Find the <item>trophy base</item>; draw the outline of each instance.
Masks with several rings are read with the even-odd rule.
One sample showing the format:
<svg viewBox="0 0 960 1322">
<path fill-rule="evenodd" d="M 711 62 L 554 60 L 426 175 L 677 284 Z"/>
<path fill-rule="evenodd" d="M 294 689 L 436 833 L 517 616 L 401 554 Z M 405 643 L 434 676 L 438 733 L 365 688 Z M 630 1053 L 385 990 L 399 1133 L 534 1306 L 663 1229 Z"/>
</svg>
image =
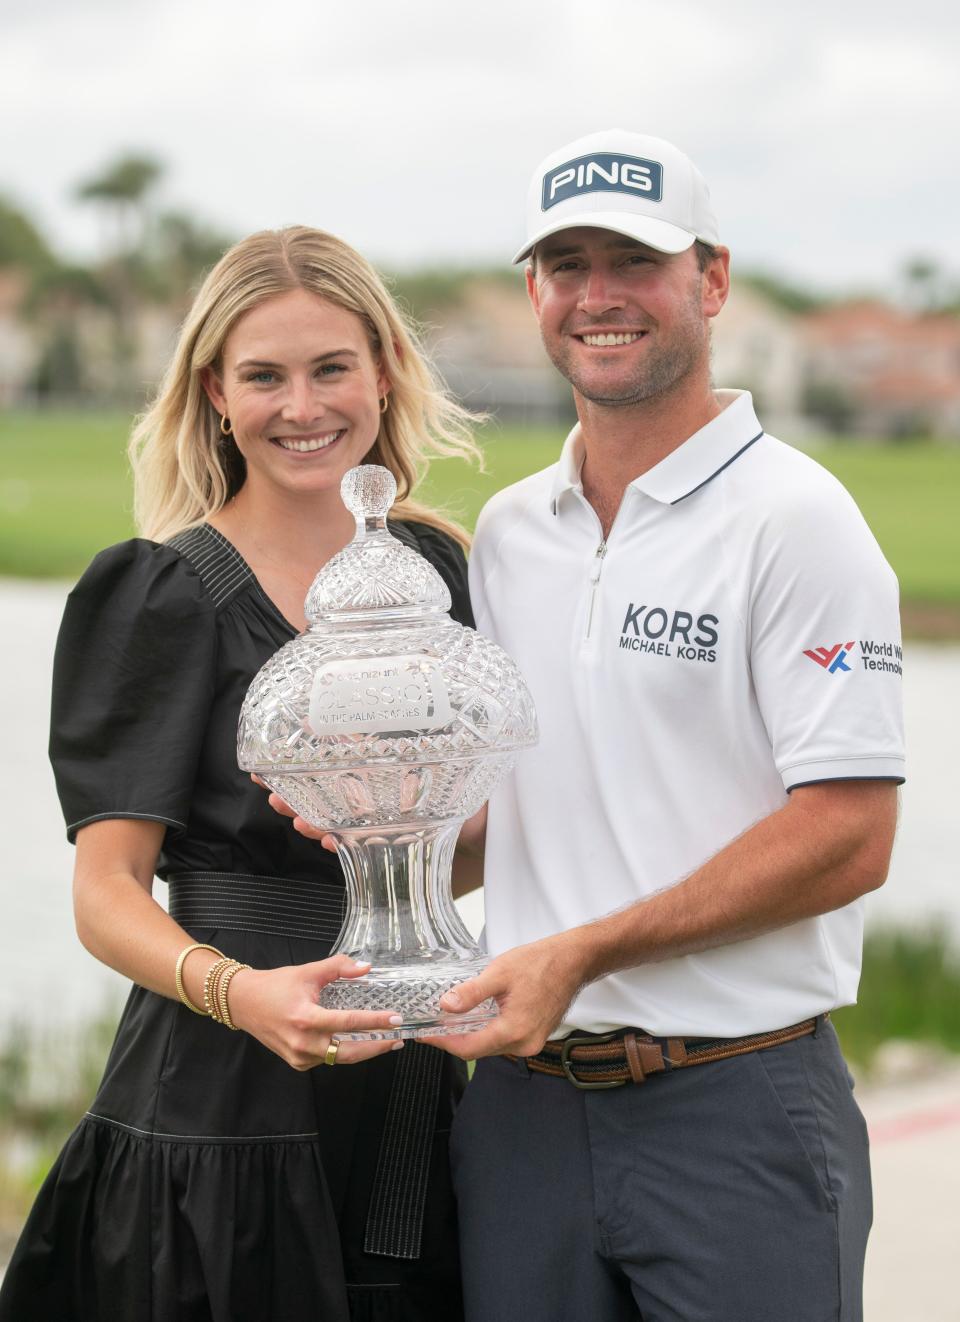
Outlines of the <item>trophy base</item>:
<svg viewBox="0 0 960 1322">
<path fill-rule="evenodd" d="M 360 979 L 338 979 L 325 987 L 319 996 L 319 1006 L 329 1010 L 389 1012 L 403 1016 L 403 1023 L 394 1027 L 367 1031 L 337 1032 L 336 1037 L 343 1041 L 369 1041 L 395 1039 L 418 1039 L 474 1032 L 484 1027 L 498 1016 L 499 1011 L 495 1001 L 490 998 L 466 1013 L 456 1014 L 440 1008 L 440 999 L 447 991 L 480 972 L 486 964 L 486 960 L 476 966 L 467 965 L 427 968 L 422 966 L 405 969 L 376 967 Z"/>
</svg>

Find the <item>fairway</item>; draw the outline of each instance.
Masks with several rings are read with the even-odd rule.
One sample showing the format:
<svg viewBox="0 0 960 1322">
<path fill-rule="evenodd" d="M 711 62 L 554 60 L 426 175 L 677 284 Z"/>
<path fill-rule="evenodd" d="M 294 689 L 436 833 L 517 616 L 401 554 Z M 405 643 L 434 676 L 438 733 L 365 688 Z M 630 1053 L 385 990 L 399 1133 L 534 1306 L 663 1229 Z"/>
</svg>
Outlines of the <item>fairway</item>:
<svg viewBox="0 0 960 1322">
<path fill-rule="evenodd" d="M 0 413 L 0 575 L 75 578 L 99 548 L 132 535 L 130 478 L 124 454 L 130 419 L 120 414 L 78 413 L 72 415 Z M 878 446 L 837 442 L 813 451 L 816 458 L 839 477 L 855 497 L 900 579 L 902 596 L 910 607 L 944 608 L 948 632 L 960 626 L 960 521 L 957 516 L 960 487 L 960 448 L 923 442 Z M 472 529 L 481 506 L 496 490 L 554 462 L 563 439 L 561 430 L 489 427 L 480 434 L 486 469 L 484 473 L 455 460 L 436 461 L 421 492 L 427 500 L 440 505 Z"/>
</svg>

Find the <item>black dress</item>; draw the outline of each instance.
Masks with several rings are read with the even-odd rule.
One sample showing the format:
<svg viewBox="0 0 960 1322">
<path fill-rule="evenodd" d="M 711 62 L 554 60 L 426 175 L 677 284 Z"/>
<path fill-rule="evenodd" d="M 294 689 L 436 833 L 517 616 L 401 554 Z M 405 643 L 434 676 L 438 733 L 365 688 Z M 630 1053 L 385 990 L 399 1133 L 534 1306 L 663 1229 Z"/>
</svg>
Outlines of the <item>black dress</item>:
<svg viewBox="0 0 960 1322">
<path fill-rule="evenodd" d="M 98 1094 L 43 1184 L 0 1289 L 0 1322 L 348 1322 L 454 1322 L 462 1316 L 454 1205 L 447 1169 L 447 1132 L 466 1077 L 459 1061 L 419 1042 L 356 1066 L 296 1072 L 245 1032 L 232 1032 L 166 998 L 133 986 Z M 258 968 L 326 958 L 342 918 L 344 886 L 337 858 L 295 833 L 235 763 L 239 707 L 253 674 L 295 632 L 272 604 L 233 545 L 207 524 L 160 544 L 135 539 L 100 553 L 68 599 L 55 659 L 51 753 L 70 838 L 91 820 L 121 817 L 157 820 L 168 826 L 156 872 L 170 883 L 170 910 L 192 936 Z M 392 530 L 430 559 L 451 588 L 454 618 L 472 626 L 463 554 L 451 539 L 423 524 L 395 524 Z"/>
</svg>

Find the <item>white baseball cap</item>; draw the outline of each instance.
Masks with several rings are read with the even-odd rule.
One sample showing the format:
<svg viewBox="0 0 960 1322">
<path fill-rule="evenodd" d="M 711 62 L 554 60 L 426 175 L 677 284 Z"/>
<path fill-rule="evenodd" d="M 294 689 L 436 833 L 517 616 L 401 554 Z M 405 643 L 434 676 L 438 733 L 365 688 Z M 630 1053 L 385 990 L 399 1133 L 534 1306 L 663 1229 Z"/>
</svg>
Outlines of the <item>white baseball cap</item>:
<svg viewBox="0 0 960 1322">
<path fill-rule="evenodd" d="M 589 226 L 617 231 L 664 253 L 681 253 L 698 239 L 715 246 L 719 241 L 716 220 L 711 208 L 707 184 L 693 162 L 675 146 L 660 138 L 614 129 L 587 135 L 548 155 L 535 170 L 528 195 L 526 243 L 513 259 L 516 264 L 529 256 L 537 242 L 568 227 Z"/>
</svg>

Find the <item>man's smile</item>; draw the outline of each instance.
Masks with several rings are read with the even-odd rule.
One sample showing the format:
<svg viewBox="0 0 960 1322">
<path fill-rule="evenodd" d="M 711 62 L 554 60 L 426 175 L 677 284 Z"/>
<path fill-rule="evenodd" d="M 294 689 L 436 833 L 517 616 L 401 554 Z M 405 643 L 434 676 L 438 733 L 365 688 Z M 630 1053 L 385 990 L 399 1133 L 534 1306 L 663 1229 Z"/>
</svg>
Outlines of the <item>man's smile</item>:
<svg viewBox="0 0 960 1322">
<path fill-rule="evenodd" d="M 646 331 L 577 332 L 574 337 L 590 347 L 607 347 L 630 344 L 646 335 Z"/>
</svg>

